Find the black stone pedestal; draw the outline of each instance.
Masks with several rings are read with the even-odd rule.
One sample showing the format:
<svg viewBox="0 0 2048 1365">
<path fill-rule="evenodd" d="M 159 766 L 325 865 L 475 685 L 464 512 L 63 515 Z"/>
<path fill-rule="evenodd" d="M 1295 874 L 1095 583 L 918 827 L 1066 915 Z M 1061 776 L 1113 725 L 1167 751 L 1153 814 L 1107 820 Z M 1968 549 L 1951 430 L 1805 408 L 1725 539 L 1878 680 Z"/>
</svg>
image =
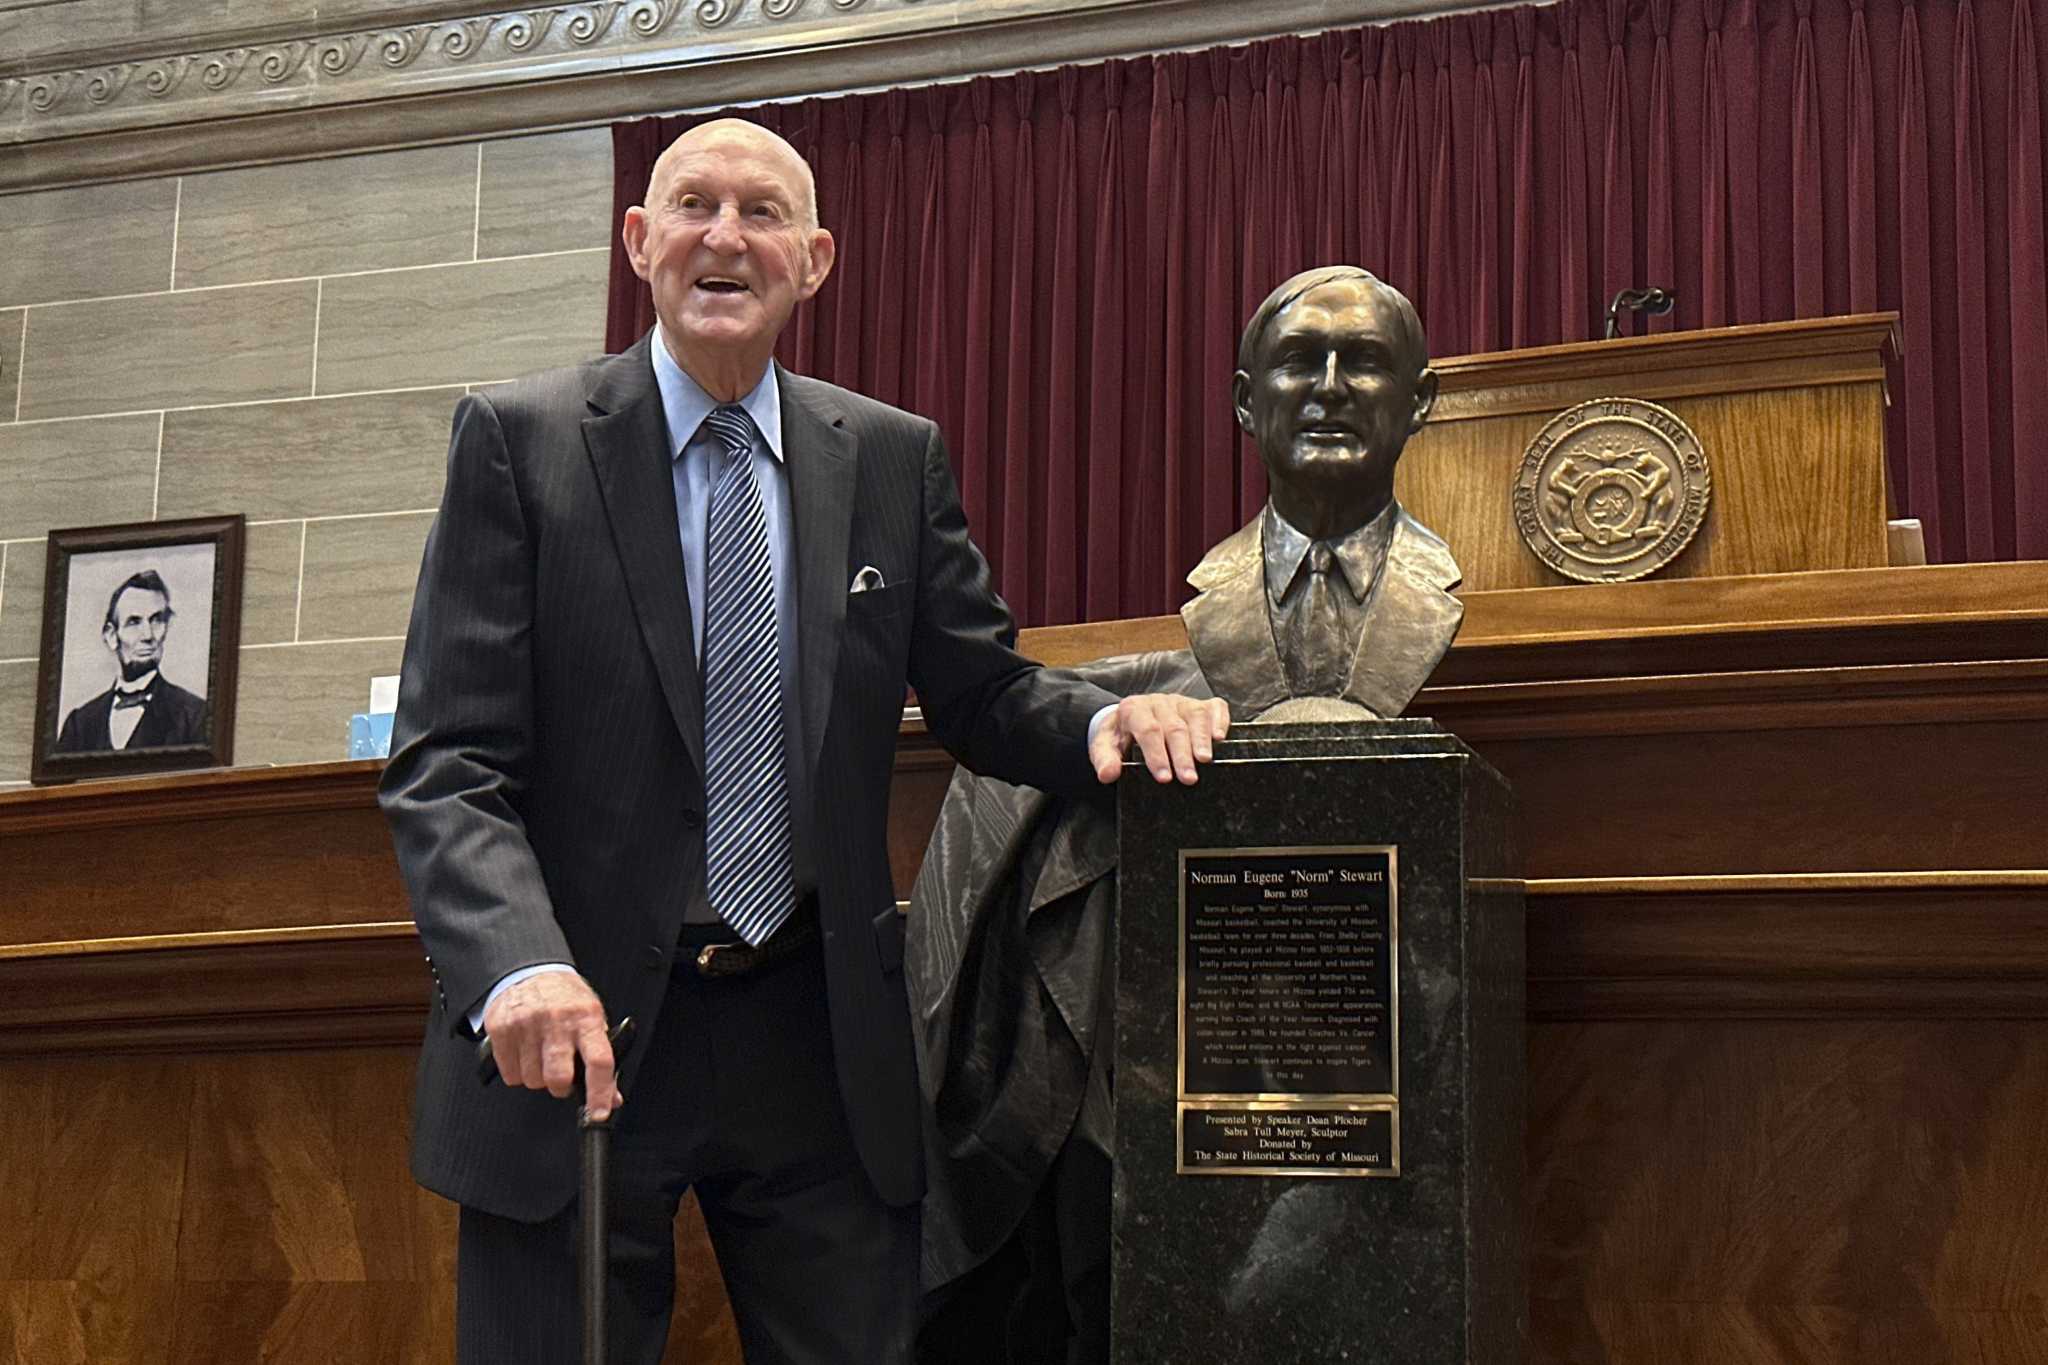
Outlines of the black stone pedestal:
<svg viewBox="0 0 2048 1365">
<path fill-rule="evenodd" d="M 1428 720 L 1239 726 L 1192 789 L 1132 779 L 1120 783 L 1113 1351 L 1115 1365 L 1409 1365 L 1505 1365 L 1520 1359 L 1525 1313 L 1521 1195 L 1525 1114 L 1523 902 L 1509 827 L 1511 795 L 1498 773 Z"/>
</svg>

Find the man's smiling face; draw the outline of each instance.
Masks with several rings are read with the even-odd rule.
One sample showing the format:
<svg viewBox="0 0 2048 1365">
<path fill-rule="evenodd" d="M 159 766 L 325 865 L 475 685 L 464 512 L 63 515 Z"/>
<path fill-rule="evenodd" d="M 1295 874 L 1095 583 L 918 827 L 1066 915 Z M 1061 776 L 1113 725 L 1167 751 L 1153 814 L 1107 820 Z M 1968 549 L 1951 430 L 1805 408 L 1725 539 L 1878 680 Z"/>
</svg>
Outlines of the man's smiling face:
<svg viewBox="0 0 2048 1365">
<path fill-rule="evenodd" d="M 815 226 L 815 208 L 806 171 L 793 149 L 764 130 L 736 121 L 723 121 L 685 133 L 658 162 L 645 205 L 629 208 L 623 234 L 635 271 L 651 285 L 656 311 L 678 363 L 716 396 L 735 399 L 745 393 L 719 393 L 726 375 L 750 388 L 766 365 L 778 336 L 799 302 L 813 296 L 829 272 L 834 254 L 831 236 Z"/>
</svg>

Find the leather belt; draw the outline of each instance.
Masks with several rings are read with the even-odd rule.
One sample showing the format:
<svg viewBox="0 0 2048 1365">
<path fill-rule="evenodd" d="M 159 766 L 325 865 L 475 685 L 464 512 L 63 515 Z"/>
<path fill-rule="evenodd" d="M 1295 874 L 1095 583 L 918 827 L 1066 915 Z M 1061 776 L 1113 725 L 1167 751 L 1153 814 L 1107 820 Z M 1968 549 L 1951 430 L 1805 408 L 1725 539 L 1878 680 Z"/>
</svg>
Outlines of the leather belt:
<svg viewBox="0 0 2048 1365">
<path fill-rule="evenodd" d="M 737 941 L 707 944 L 698 949 L 693 960 L 697 974 L 707 978 L 734 978 L 756 973 L 793 956 L 817 940 L 819 933 L 816 893 L 801 900 L 789 918 L 769 939 L 756 946 Z"/>
</svg>

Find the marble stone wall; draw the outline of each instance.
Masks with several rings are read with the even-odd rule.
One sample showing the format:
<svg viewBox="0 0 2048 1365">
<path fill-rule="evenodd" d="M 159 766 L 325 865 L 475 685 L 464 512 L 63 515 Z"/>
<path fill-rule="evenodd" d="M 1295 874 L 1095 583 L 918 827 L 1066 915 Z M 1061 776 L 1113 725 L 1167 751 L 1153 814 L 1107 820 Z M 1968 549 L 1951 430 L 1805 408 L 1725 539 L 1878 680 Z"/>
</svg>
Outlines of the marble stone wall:
<svg viewBox="0 0 2048 1365">
<path fill-rule="evenodd" d="M 234 757 L 238 763 L 291 763 L 345 757 L 347 716 L 364 708 L 372 675 L 396 672 L 421 548 L 440 494 L 450 413 L 465 389 L 594 355 L 602 348 L 609 241 L 611 161 L 608 132 L 592 129 L 0 197 L 0 625 L 0 786 L 27 778 L 47 532 L 54 528 L 241 512 L 250 520 Z"/>
</svg>

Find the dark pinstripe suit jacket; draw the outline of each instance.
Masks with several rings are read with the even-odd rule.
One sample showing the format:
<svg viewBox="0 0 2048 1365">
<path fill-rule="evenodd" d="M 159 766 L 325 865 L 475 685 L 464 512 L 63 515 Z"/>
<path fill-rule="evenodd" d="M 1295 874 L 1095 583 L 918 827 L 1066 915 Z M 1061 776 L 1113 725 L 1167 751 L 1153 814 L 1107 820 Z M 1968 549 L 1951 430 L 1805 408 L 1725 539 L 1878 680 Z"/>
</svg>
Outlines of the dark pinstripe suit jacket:
<svg viewBox="0 0 2048 1365">
<path fill-rule="evenodd" d="M 564 1207 L 575 1185 L 573 1113 L 543 1093 L 478 1085 L 465 1015 L 507 971 L 549 959 L 575 962 L 612 1015 L 655 1029 L 690 886 L 702 878 L 703 753 L 700 690 L 660 400 L 645 339 L 624 354 L 465 397 L 456 411 L 443 504 L 427 545 L 406 646 L 400 701 L 381 796 L 437 987 L 417 1081 L 413 1168 L 422 1184 L 457 1201 L 504 1216 L 539 1220 Z M 1109 695 L 1016 655 L 1012 623 L 968 534 L 943 446 L 933 423 L 821 382 L 779 371 L 797 557 L 800 681 L 813 809 L 799 812 L 815 851 L 837 1070 L 857 1148 L 884 1199 L 908 1203 L 923 1189 L 918 1096 L 885 834 L 894 748 L 906 682 L 915 685 L 932 731 L 968 767 L 1054 790 L 1084 792 L 1093 785 L 1083 740 L 1088 719 Z M 865 564 L 882 570 L 887 586 L 849 595 L 851 577 Z M 622 1089 L 653 1084 L 627 1061 Z"/>
</svg>

